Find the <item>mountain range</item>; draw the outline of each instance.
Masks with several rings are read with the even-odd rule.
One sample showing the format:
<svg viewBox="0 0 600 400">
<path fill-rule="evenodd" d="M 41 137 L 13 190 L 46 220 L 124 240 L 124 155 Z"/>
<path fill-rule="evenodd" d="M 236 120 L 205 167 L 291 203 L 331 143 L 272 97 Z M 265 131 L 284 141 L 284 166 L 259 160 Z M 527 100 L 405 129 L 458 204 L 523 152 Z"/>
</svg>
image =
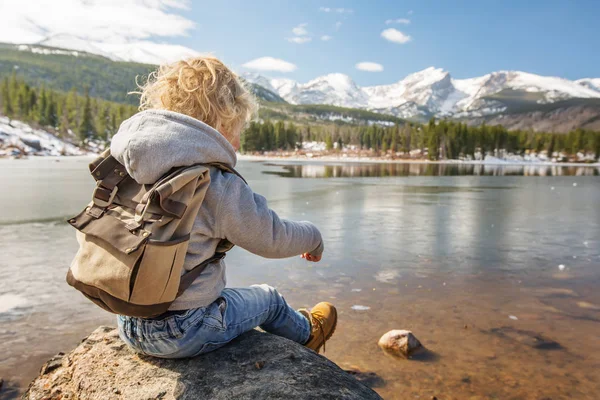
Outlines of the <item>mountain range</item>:
<svg viewBox="0 0 600 400">
<path fill-rule="evenodd" d="M 600 99 L 600 78 L 571 81 L 563 78 L 542 76 L 520 71 L 500 71 L 473 78 L 463 79 L 454 79 L 449 72 L 439 68 L 431 67 L 412 74 L 397 82 L 386 85 L 360 87 L 347 75 L 335 73 L 322 76 L 303 84 L 289 79 L 276 78 L 272 79 L 253 73 L 242 74 L 246 80 L 264 87 L 276 93 L 291 104 L 326 104 L 344 107 L 360 108 L 393 115 L 403 118 L 427 119 L 433 116 L 438 117 L 468 118 L 489 116 L 509 112 L 511 105 L 517 102 L 540 106 L 573 99 Z"/>
<path fill-rule="evenodd" d="M 457 79 L 444 69 L 430 67 L 390 84 L 360 87 L 346 74 L 333 73 L 302 83 L 286 78 L 273 78 L 254 73 L 242 73 L 243 78 L 251 83 L 254 93 L 266 103 L 262 106 L 276 113 L 282 113 L 283 103 L 289 103 L 286 113 L 295 105 L 305 107 L 302 112 L 315 112 L 308 106 L 325 105 L 333 108 L 319 108 L 319 118 L 338 119 L 335 107 L 368 111 L 394 117 L 422 122 L 433 117 L 459 119 L 471 124 L 501 124 L 510 129 L 530 129 L 538 131 L 566 132 L 578 128 L 600 130 L 600 78 L 591 78 L 572 81 L 564 78 L 544 76 L 518 71 L 500 71 L 473 78 Z M 38 62 L 13 55 L 10 60 L 18 61 L 23 71 L 39 82 L 59 73 L 67 63 L 79 80 L 93 80 L 87 83 L 93 91 L 114 91 L 109 80 L 99 80 L 102 71 L 110 71 L 110 76 L 118 76 L 124 87 L 128 76 L 143 75 L 155 64 L 178 58 L 201 54 L 184 47 L 146 42 L 122 43 L 118 46 L 75 37 L 71 35 L 54 35 L 34 44 L 4 45 L 5 51 L 17 50 L 20 54 L 53 55 L 53 71 L 42 71 Z M 81 69 L 78 62 L 62 62 L 69 59 L 95 58 L 106 60 L 99 69 Z M 7 59 L 5 65 L 0 61 L 0 69 L 11 70 L 14 64 Z M 59 89 L 67 90 L 74 83 L 65 81 Z M 119 101 L 118 96 L 111 93 L 108 99 Z M 86 78 L 90 72 L 96 73 L 96 78 Z M 99 87 L 99 82 L 109 86 L 105 88 Z"/>
</svg>

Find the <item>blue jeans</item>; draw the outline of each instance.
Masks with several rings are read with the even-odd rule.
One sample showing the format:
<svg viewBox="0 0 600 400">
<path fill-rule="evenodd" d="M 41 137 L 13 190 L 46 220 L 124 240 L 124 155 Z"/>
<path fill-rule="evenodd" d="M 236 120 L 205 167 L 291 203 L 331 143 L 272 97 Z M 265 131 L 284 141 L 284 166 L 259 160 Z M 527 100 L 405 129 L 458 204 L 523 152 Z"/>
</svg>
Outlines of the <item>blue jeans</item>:
<svg viewBox="0 0 600 400">
<path fill-rule="evenodd" d="M 310 334 L 310 324 L 304 316 L 290 307 L 276 289 L 267 285 L 254 285 L 249 288 L 237 289 L 224 289 L 218 299 L 208 306 L 183 311 L 169 312 L 153 319 L 118 316 L 118 328 L 121 339 L 136 351 L 148 355 L 165 358 L 179 358 L 192 357 L 218 349 L 240 335 L 258 326 L 266 331 L 292 340 L 302 344 L 308 341 Z"/>
</svg>

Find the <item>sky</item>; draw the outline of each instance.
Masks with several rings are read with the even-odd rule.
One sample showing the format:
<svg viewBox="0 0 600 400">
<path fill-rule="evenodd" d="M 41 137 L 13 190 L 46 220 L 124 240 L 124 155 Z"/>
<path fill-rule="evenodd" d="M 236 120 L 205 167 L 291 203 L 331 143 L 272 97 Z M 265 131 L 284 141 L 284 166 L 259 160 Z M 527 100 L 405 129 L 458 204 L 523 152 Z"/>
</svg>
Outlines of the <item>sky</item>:
<svg viewBox="0 0 600 400">
<path fill-rule="evenodd" d="M 0 23 L 0 41 L 31 42 L 50 34 L 67 33 L 95 40 L 141 40 L 182 45 L 202 53 L 211 52 L 239 72 L 255 71 L 270 77 L 285 77 L 304 82 L 325 74 L 338 72 L 350 75 L 356 83 L 362 86 L 396 82 L 409 74 L 432 66 L 445 69 L 455 78 L 469 78 L 500 70 L 516 70 L 571 79 L 600 77 L 600 1 L 594 0 L 527 0 L 396 0 L 392 1 L 372 0 L 222 0 L 218 1 L 154 0 L 3 0 L 0 4 L 0 16 L 21 15 Z"/>
</svg>

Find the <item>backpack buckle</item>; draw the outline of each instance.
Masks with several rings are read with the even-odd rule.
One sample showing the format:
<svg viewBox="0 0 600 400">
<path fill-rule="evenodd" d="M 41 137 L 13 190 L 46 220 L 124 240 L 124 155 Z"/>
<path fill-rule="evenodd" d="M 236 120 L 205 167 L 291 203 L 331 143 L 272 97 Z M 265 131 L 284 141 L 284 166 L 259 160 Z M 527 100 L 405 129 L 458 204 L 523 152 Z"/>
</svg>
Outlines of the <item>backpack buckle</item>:
<svg viewBox="0 0 600 400">
<path fill-rule="evenodd" d="M 104 200 L 102 197 L 106 197 L 106 194 L 109 190 L 103 187 L 101 187 L 99 183 L 94 190 L 92 199 L 94 204 L 99 207 L 105 208 L 109 207 L 112 203 L 115 197 L 118 190 L 118 186 L 114 187 L 108 196 L 108 200 Z"/>
</svg>

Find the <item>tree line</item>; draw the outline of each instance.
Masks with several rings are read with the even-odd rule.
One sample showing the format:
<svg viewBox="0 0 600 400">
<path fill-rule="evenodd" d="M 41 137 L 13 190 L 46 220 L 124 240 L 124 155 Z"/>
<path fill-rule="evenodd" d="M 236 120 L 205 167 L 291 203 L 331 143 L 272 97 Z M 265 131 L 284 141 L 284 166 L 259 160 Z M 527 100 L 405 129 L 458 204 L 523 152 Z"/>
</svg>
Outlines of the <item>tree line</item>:
<svg viewBox="0 0 600 400">
<path fill-rule="evenodd" d="M 462 157 L 474 157 L 478 152 L 485 154 L 503 150 L 515 154 L 522 154 L 527 151 L 540 152 L 544 150 L 551 154 L 558 151 L 568 155 L 574 155 L 579 152 L 590 153 L 600 156 L 600 133 L 581 129 L 574 130 L 567 134 L 547 133 L 522 130 L 509 130 L 499 125 L 469 126 L 461 122 L 431 119 L 428 124 L 386 121 L 385 124 L 360 125 L 343 123 L 316 123 L 296 124 L 273 115 L 271 119 L 251 122 L 243 134 L 241 142 L 243 152 L 261 152 L 282 149 L 292 150 L 297 148 L 305 141 L 323 142 L 328 150 L 350 145 L 379 155 L 400 152 L 407 153 L 417 150 L 427 152 L 429 159 L 454 159 Z M 14 73 L 10 76 L 0 80 L 0 113 L 8 117 L 54 130 L 59 136 L 75 138 L 82 142 L 91 139 L 109 140 L 117 131 L 121 122 L 138 112 L 135 106 L 103 100 L 91 96 L 85 88 L 82 95 L 75 87 L 66 93 L 43 87 L 32 87 Z"/>
<path fill-rule="evenodd" d="M 529 150 L 538 153 L 545 150 L 551 155 L 556 152 L 574 156 L 577 152 L 590 153 L 600 156 L 600 133 L 581 129 L 572 130 L 569 134 L 536 132 L 523 130 L 508 130 L 500 125 L 469 126 L 464 123 L 452 121 L 431 119 L 428 124 L 411 123 L 382 125 L 314 124 L 297 126 L 291 123 L 265 121 L 252 123 L 245 132 L 242 139 L 242 151 L 251 152 L 271 151 L 279 149 L 291 149 L 299 147 L 302 141 L 313 141 L 324 142 L 327 150 L 341 149 L 343 145 L 353 145 L 362 150 L 368 150 L 380 155 L 399 152 L 408 153 L 415 150 L 426 151 L 431 160 L 475 157 L 477 153 L 485 154 L 503 150 L 508 153 L 522 154 Z"/>
<path fill-rule="evenodd" d="M 241 136 L 241 152 L 250 152 L 271 151 L 279 149 L 286 149 L 288 150 L 296 148 L 300 139 L 296 125 L 292 122 L 285 123 L 281 120 L 274 123 L 269 120 L 262 122 L 252 121 Z"/>
<path fill-rule="evenodd" d="M 137 107 L 130 105 L 122 104 L 91 97 L 86 87 L 81 95 L 75 87 L 66 93 L 49 89 L 43 86 L 37 88 L 29 85 L 13 73 L 10 78 L 6 77 L 0 81 L 0 112 L 7 117 L 54 130 L 60 137 L 69 137 L 73 135 L 81 142 L 91 139 L 99 139 L 108 141 L 117 131 L 122 121 L 128 118 L 137 112 Z"/>
</svg>

